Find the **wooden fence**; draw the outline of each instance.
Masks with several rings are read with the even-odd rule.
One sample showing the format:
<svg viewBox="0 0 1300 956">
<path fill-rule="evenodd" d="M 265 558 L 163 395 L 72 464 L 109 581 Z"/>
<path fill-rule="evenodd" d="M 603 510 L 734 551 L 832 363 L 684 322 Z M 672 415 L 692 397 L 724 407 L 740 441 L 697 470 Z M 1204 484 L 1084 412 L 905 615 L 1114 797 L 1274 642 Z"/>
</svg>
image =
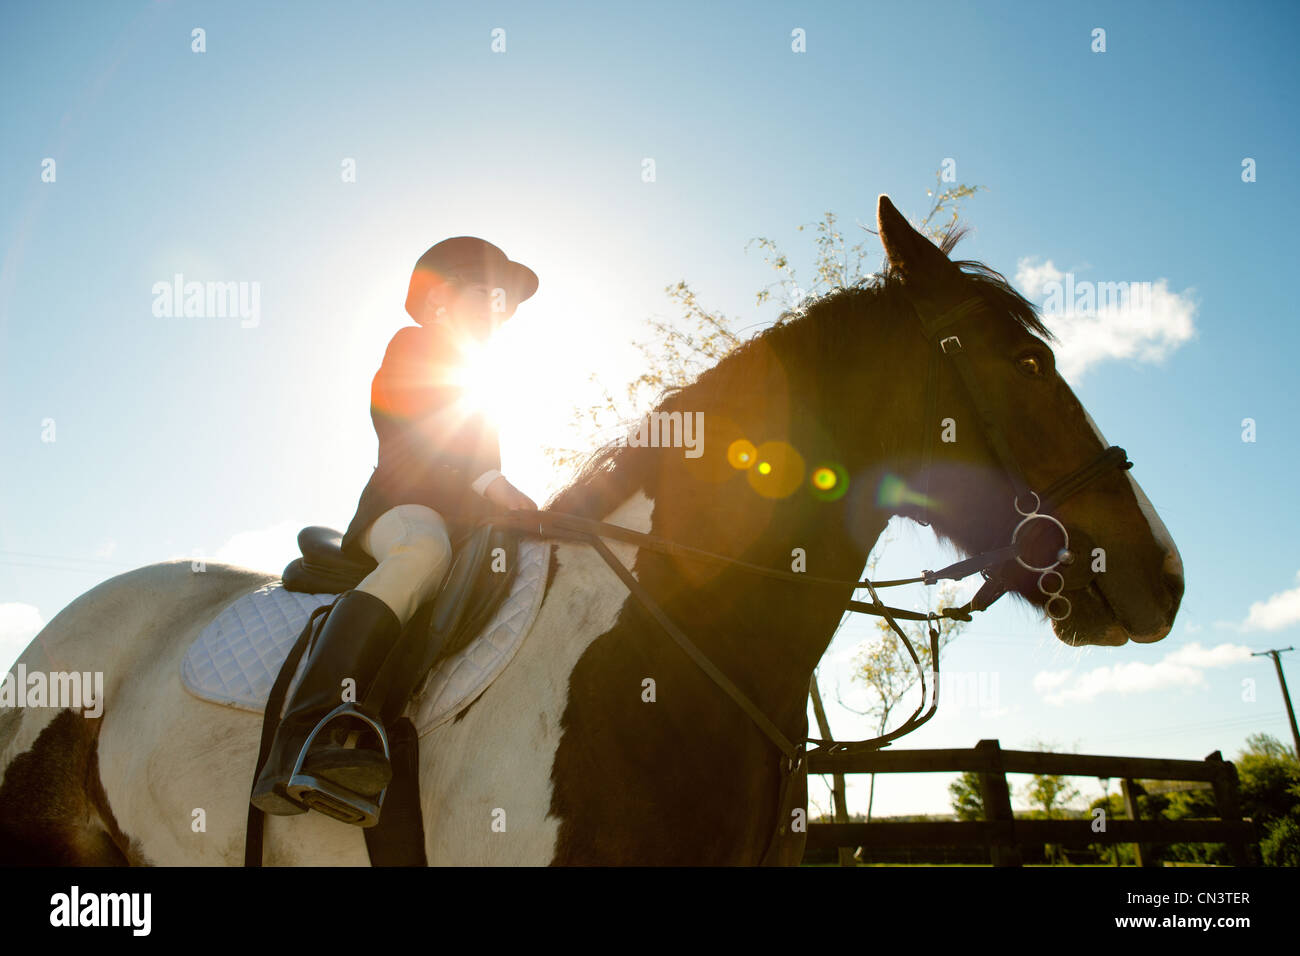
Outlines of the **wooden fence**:
<svg viewBox="0 0 1300 956">
<path fill-rule="evenodd" d="M 1021 866 L 1020 845 L 1049 843 L 1072 845 L 1134 843 L 1139 865 L 1154 865 L 1151 844 L 1201 842 L 1225 844 L 1235 866 L 1257 865 L 1257 839 L 1253 822 L 1242 819 L 1236 768 L 1216 751 L 1201 761 L 1002 750 L 997 740 L 982 740 L 974 749 L 884 750 L 856 755 L 817 755 L 809 757 L 808 774 L 857 773 L 977 772 L 985 815 L 984 821 L 809 823 L 807 849 L 855 847 L 986 846 L 994 866 Z M 1092 820 L 1016 820 L 1013 815 L 1006 773 L 1058 775 L 1120 779 L 1128 819 L 1106 819 L 1104 831 L 1094 832 Z M 1219 815 L 1218 820 L 1187 820 L 1139 819 L 1135 783 L 1137 779 L 1203 782 L 1213 790 Z"/>
</svg>

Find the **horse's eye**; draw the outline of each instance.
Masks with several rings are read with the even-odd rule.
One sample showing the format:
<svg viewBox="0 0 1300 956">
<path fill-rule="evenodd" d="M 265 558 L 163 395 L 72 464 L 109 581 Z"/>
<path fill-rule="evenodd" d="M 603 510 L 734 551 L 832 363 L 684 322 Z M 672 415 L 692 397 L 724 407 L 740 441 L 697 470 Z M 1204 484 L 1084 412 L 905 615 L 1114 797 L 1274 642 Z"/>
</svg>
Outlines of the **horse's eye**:
<svg viewBox="0 0 1300 956">
<path fill-rule="evenodd" d="M 1027 355 L 1021 357 L 1018 361 L 1018 366 L 1023 373 L 1033 376 L 1040 376 L 1043 372 L 1042 364 L 1038 358 L 1032 355 Z"/>
</svg>

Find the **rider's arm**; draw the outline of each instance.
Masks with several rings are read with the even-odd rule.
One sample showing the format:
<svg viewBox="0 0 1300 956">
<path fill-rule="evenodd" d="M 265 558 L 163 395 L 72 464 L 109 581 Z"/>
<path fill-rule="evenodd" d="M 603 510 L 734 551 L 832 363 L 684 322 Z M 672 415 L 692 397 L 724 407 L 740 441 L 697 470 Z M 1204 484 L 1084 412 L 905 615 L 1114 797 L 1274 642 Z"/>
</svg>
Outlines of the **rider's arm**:
<svg viewBox="0 0 1300 956">
<path fill-rule="evenodd" d="M 462 393 L 447 374 L 456 360 L 441 335 L 409 326 L 394 335 L 372 387 L 372 409 L 380 410 L 409 437 L 404 449 L 389 449 L 389 467 L 419 468 L 411 458 L 422 463 L 431 480 L 446 488 L 467 488 L 501 507 L 536 509 L 536 505 L 509 482 L 500 472 L 499 444 L 495 429 L 480 415 L 469 414 L 457 401 Z M 381 458 L 385 450 L 381 438 Z"/>
</svg>

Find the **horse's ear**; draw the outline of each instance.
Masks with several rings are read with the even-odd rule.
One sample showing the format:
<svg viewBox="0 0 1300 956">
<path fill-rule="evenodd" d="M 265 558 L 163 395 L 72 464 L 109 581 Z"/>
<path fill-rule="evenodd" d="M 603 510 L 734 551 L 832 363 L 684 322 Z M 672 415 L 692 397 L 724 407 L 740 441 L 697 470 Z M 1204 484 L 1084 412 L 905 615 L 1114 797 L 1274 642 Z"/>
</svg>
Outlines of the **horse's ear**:
<svg viewBox="0 0 1300 956">
<path fill-rule="evenodd" d="M 906 281 L 915 282 L 939 281 L 956 275 L 959 271 L 939 248 L 925 236 L 913 228 L 885 195 L 881 194 L 878 199 L 878 223 L 879 235 L 891 268 Z"/>
</svg>

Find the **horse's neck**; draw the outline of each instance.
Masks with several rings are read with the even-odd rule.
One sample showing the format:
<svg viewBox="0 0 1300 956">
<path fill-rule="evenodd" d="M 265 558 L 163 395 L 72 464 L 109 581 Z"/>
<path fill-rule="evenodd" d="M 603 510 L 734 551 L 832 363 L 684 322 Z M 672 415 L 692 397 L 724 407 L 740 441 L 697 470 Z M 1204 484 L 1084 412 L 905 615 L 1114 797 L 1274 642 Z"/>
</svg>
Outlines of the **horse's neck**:
<svg viewBox="0 0 1300 956">
<path fill-rule="evenodd" d="M 835 406 L 834 413 L 853 417 L 839 423 L 838 434 L 851 435 L 856 449 L 842 448 L 835 457 L 844 462 L 851 482 L 845 496 L 837 502 L 813 503 L 802 487 L 784 500 L 769 500 L 752 491 L 744 477 L 734 474 L 708 489 L 689 469 L 664 468 L 656 474 L 651 532 L 663 538 L 781 570 L 846 581 L 858 580 L 870 551 L 889 520 L 890 512 L 877 508 L 874 485 L 885 462 L 913 479 L 914 462 L 920 457 L 925 377 L 923 364 L 919 374 L 899 374 L 925 360 L 923 350 L 908 339 L 882 333 L 876 349 L 866 350 L 856 380 L 873 383 L 858 409 L 845 402 Z M 757 705 L 790 735 L 803 723 L 810 679 L 842 617 L 853 589 L 778 581 L 732 568 L 641 552 L 642 583 L 723 672 L 743 686 Z M 803 422 L 789 421 L 790 442 L 797 448 L 804 443 Z M 783 387 L 753 386 L 752 395 L 784 395 Z"/>
<path fill-rule="evenodd" d="M 649 579 L 642 579 L 654 595 L 657 587 L 666 596 L 665 609 L 723 672 L 744 687 L 756 704 L 790 736 L 798 733 L 805 714 L 809 681 L 843 614 L 851 589 L 781 581 L 736 569 L 721 569 L 715 563 L 653 561 Z M 674 523 L 656 509 L 655 533 L 717 553 L 740 557 L 737 528 L 782 528 L 768 533 L 744 552 L 744 559 L 773 569 L 849 581 L 858 579 L 867 552 L 843 530 L 842 511 L 827 512 L 825 521 L 783 526 L 782 519 L 770 512 L 738 521 L 700 520 L 689 534 L 681 525 L 669 532 Z M 857 528 L 873 543 L 888 519 L 881 513 L 877 525 Z"/>
<path fill-rule="evenodd" d="M 802 487 L 785 501 L 765 500 L 741 483 L 719 485 L 711 500 L 700 502 L 699 488 L 688 478 L 666 476 L 653 520 L 659 535 L 772 568 L 845 581 L 858 581 L 869 554 L 894 511 L 878 509 L 874 487 L 885 467 L 911 482 L 922 451 L 925 374 L 900 374 L 900 368 L 913 368 L 924 361 L 924 354 L 911 339 L 885 335 L 865 360 L 862 376 L 874 384 L 864 401 L 870 404 L 843 433 L 851 433 L 860 453 L 840 448 L 838 457 L 848 464 L 850 487 L 837 503 L 809 504 Z M 745 674 L 759 704 L 774 719 L 803 720 L 810 678 L 841 621 L 853 589 L 784 582 L 739 571 L 717 575 L 716 565 L 686 586 L 695 586 L 697 596 L 688 613 L 709 628 L 709 652 L 726 674 Z M 667 506 L 672 501 L 693 503 L 679 510 Z M 687 561 L 678 565 L 684 576 L 694 570 Z M 797 447 L 802 439 L 793 434 L 791 440 Z M 756 540 L 746 537 L 762 528 Z"/>
</svg>

